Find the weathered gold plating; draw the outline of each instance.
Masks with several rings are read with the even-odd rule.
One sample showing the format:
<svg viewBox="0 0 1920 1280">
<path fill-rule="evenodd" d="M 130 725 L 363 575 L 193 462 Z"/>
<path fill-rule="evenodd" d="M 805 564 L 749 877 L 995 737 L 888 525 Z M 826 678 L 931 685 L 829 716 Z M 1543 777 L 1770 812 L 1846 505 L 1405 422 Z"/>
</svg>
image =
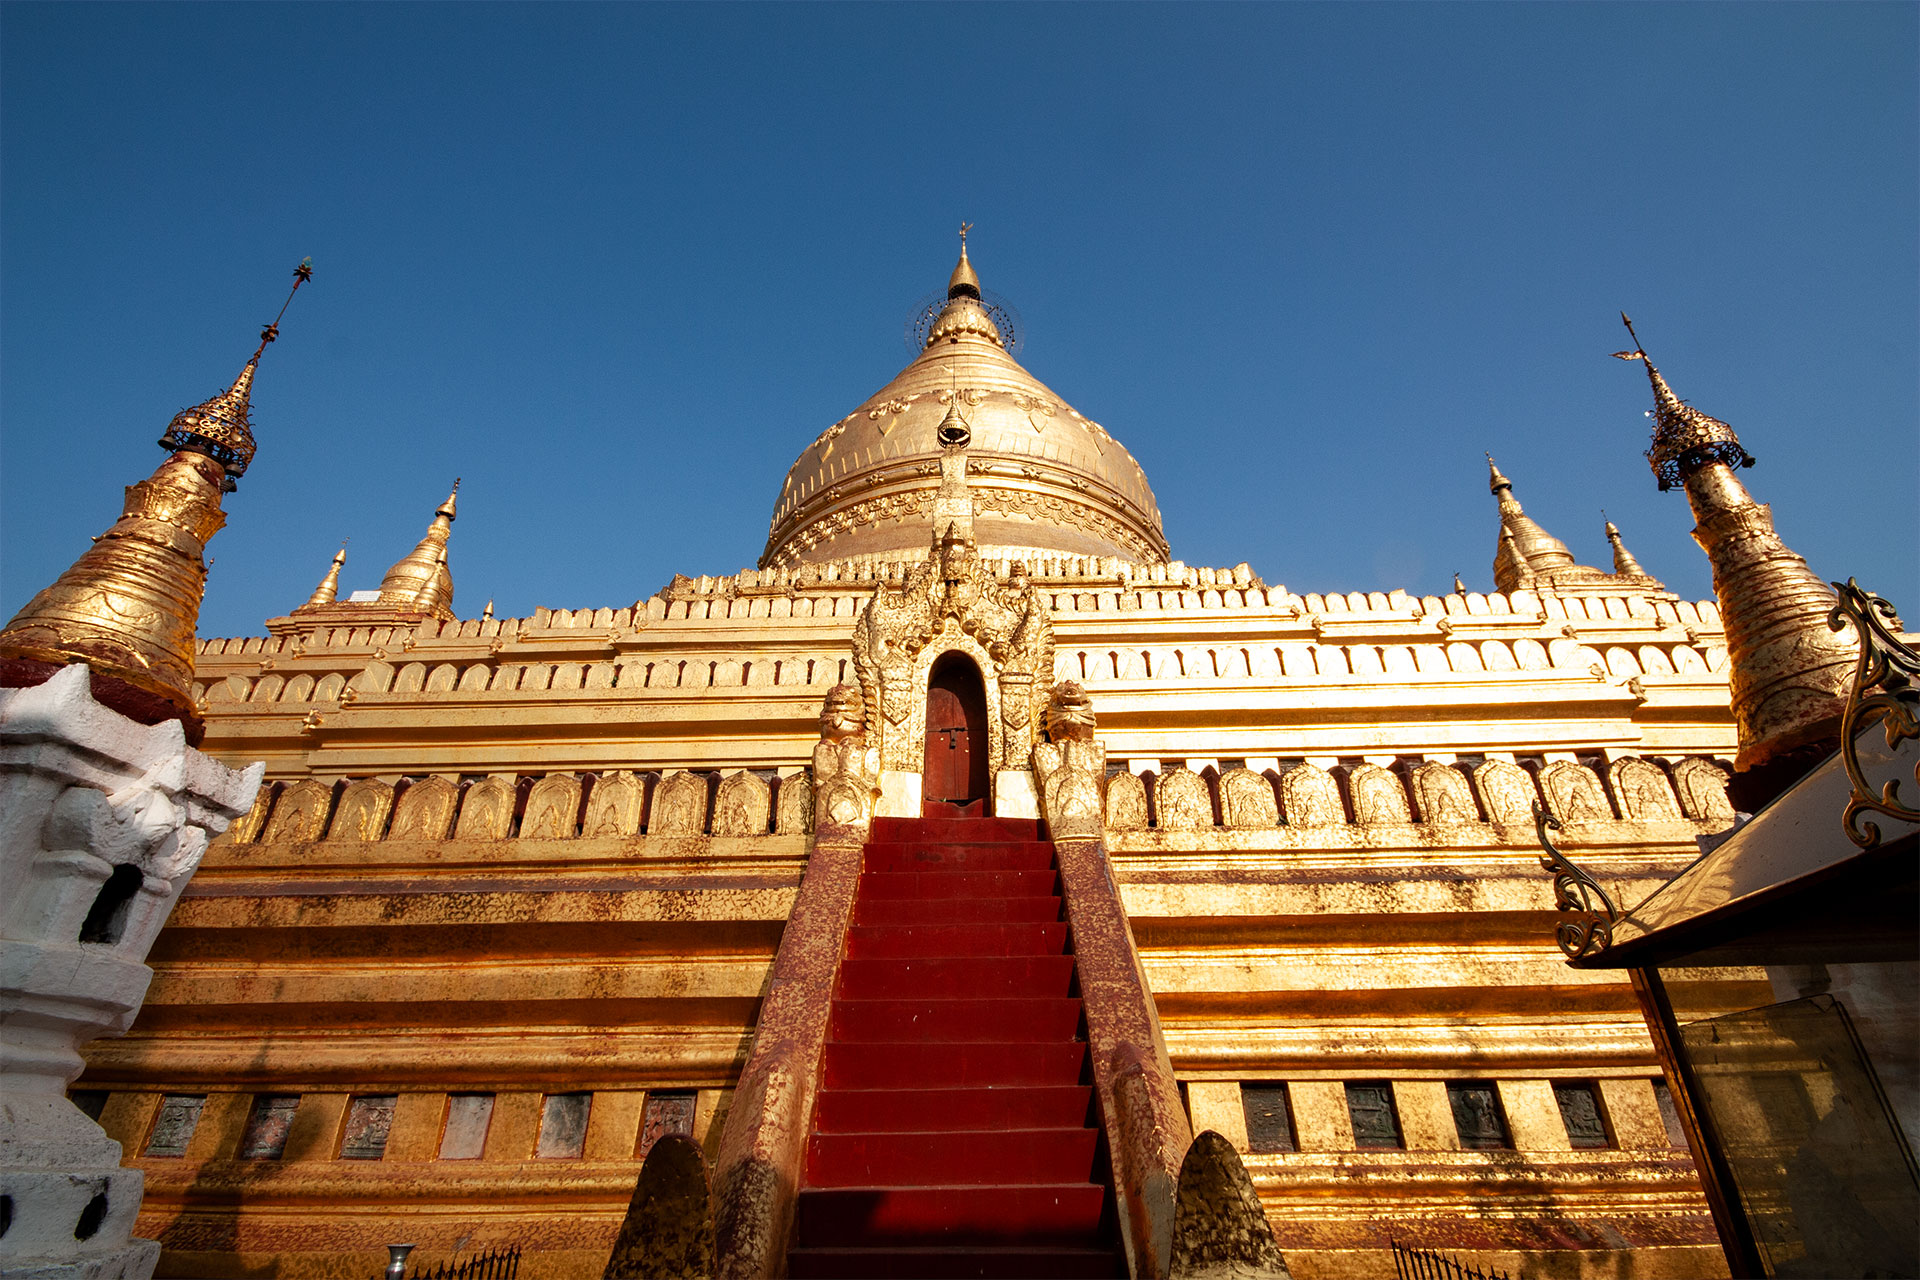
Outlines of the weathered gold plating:
<svg viewBox="0 0 1920 1280">
<path fill-rule="evenodd" d="M 226 522 L 221 507 L 223 467 L 205 454 L 176 451 L 146 480 L 128 487 L 122 515 L 66 572 L 27 603 L 0 634 L 0 657 L 58 663 L 85 662 L 92 670 L 159 697 L 189 718 L 195 709 L 188 691 L 192 681 L 195 629 L 206 578 L 204 545 Z"/>
</svg>

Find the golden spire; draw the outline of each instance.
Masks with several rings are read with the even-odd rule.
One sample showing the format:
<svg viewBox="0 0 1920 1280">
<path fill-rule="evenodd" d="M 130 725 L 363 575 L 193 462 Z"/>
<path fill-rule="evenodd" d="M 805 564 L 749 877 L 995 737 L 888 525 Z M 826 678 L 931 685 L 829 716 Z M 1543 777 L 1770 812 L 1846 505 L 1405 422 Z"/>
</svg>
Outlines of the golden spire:
<svg viewBox="0 0 1920 1280">
<path fill-rule="evenodd" d="M 489 598 L 481 616 L 483 620 L 488 620 L 492 618 L 494 613 L 494 600 Z"/>
<path fill-rule="evenodd" d="M 959 260 L 950 278 L 947 293 L 948 301 L 929 326 L 923 350 L 943 341 L 958 342 L 964 337 L 983 338 L 1004 349 L 1006 342 L 990 308 L 984 302 L 979 279 L 968 259 L 965 238 L 972 224 L 963 223 L 961 229 L 961 251 Z"/>
<path fill-rule="evenodd" d="M 1501 531 L 1494 564 L 1496 589 L 1504 592 L 1531 584 L 1535 575 L 1576 567 L 1574 557 L 1563 542 L 1549 534 L 1525 513 L 1519 502 L 1513 497 L 1511 481 L 1500 471 L 1489 453 L 1490 492 L 1497 499 L 1501 520 Z"/>
<path fill-rule="evenodd" d="M 1619 529 L 1611 520 L 1605 520 L 1605 530 L 1606 536 L 1613 549 L 1614 572 L 1619 575 L 1650 577 L 1624 545 Z"/>
<path fill-rule="evenodd" d="M 226 523 L 220 500 L 249 465 L 256 449 L 248 424 L 250 390 L 261 353 L 277 336 L 278 317 L 262 331 L 260 344 L 229 390 L 175 416 L 160 444 L 171 454 L 148 479 L 126 489 L 122 517 L 55 581 L 32 598 L 0 634 L 0 686 L 36 685 L 64 665 L 84 661 L 90 669 L 96 699 L 146 724 L 181 719 L 191 743 L 200 740 L 200 722 L 188 692 L 193 673 L 195 630 L 206 579 L 205 543 Z M 288 301 L 312 275 L 309 259 L 298 267 Z"/>
<path fill-rule="evenodd" d="M 1496 586 L 1498 590 L 1507 591 L 1532 588 L 1537 580 L 1534 571 L 1525 555 L 1516 544 L 1516 538 L 1511 527 L 1503 525 L 1499 536 L 1500 546 L 1495 559 Z"/>
<path fill-rule="evenodd" d="M 981 298 L 981 288 L 979 279 L 967 258 L 966 237 L 973 224 L 962 222 L 960 229 L 961 248 L 959 260 L 949 280 L 948 296 L 950 300 L 965 296 L 977 300 Z"/>
<path fill-rule="evenodd" d="M 456 479 L 449 497 L 437 508 L 428 530 L 416 547 L 387 571 L 379 590 L 379 602 L 406 608 L 423 608 L 444 617 L 452 616 L 453 585 L 447 562 L 447 546 L 456 512 L 456 497 L 460 481 Z"/>
<path fill-rule="evenodd" d="M 1753 463 L 1730 426 L 1680 402 L 1651 364 L 1624 312 L 1621 317 L 1637 344 L 1633 351 L 1614 353 L 1618 358 L 1646 363 L 1655 398 L 1653 441 L 1647 455 L 1662 489 L 1683 484 L 1697 522 L 1692 536 L 1708 554 L 1729 650 L 1731 701 L 1741 740 L 1735 769 L 1748 771 L 1792 750 L 1834 737 L 1849 687 L 1859 642 L 1850 629 L 1835 634 L 1826 623 L 1835 601 L 1833 591 L 1776 535 L 1768 506 L 1755 502 L 1734 472 Z"/>
<path fill-rule="evenodd" d="M 1460 574 L 1456 571 L 1453 576 L 1454 592 L 1463 596 L 1467 594 L 1467 589 L 1462 579 Z"/>
<path fill-rule="evenodd" d="M 331 604 L 337 600 L 340 572 L 346 557 L 346 544 L 344 540 L 341 547 L 335 554 L 329 570 L 306 602 L 307 607 Z"/>
</svg>

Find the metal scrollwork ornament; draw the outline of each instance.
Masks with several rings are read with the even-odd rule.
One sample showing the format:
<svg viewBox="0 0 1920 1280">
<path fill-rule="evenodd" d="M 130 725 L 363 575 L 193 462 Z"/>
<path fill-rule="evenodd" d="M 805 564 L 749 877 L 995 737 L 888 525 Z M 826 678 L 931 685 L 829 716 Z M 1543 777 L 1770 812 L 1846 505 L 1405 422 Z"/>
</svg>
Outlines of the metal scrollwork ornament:
<svg viewBox="0 0 1920 1280">
<path fill-rule="evenodd" d="M 1618 922 L 1621 914 L 1605 890 L 1588 874 L 1570 861 L 1553 844 L 1547 832 L 1563 830 L 1563 824 L 1536 801 L 1533 805 L 1533 814 L 1538 838 L 1542 847 L 1541 865 L 1554 875 L 1555 909 L 1569 915 L 1557 922 L 1555 932 L 1556 942 L 1569 959 L 1575 960 L 1604 951 L 1611 943 L 1613 925 Z"/>
<path fill-rule="evenodd" d="M 1840 600 L 1829 616 L 1828 625 L 1836 633 L 1852 622 L 1861 641 L 1852 690 L 1842 716 L 1840 752 L 1853 791 L 1841 821 L 1850 839 L 1864 850 L 1876 847 L 1882 837 L 1879 825 L 1862 815 L 1874 811 L 1907 823 L 1920 823 L 1920 811 L 1899 800 L 1900 779 L 1887 780 L 1877 792 L 1865 775 L 1858 757 L 1855 736 L 1875 723 L 1883 723 L 1889 749 L 1920 736 L 1920 655 L 1900 641 L 1890 624 L 1899 621 L 1891 603 L 1863 589 L 1851 578 L 1845 583 L 1832 583 Z M 1920 766 L 1916 766 L 1916 783 L 1920 785 Z"/>
</svg>

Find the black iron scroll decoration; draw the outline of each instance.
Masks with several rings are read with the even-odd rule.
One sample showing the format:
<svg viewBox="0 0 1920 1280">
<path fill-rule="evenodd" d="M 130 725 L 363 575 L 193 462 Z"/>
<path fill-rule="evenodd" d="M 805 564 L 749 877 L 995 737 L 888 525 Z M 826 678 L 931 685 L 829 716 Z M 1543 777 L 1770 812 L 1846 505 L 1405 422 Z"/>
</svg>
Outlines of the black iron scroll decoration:
<svg viewBox="0 0 1920 1280">
<path fill-rule="evenodd" d="M 1888 779 L 1877 793 L 1860 766 L 1855 740 L 1858 732 L 1884 721 L 1887 746 L 1893 748 L 1920 735 L 1920 655 L 1902 642 L 1889 624 L 1899 621 L 1891 603 L 1863 589 L 1851 577 L 1845 584 L 1833 583 L 1839 599 L 1827 622 L 1836 633 L 1852 622 L 1861 643 L 1852 689 L 1842 717 L 1840 751 L 1853 792 L 1841 819 L 1849 838 L 1864 850 L 1876 847 L 1881 839 L 1880 825 L 1863 815 L 1874 811 L 1907 823 L 1920 824 L 1920 810 L 1902 803 L 1898 797 L 1901 780 Z M 1916 784 L 1920 784 L 1920 764 L 1916 764 Z"/>
<path fill-rule="evenodd" d="M 1536 801 L 1533 806 L 1536 833 L 1542 847 L 1541 866 L 1554 874 L 1555 909 L 1565 914 L 1556 924 L 1555 939 L 1565 955 L 1575 960 L 1601 952 L 1611 945 L 1613 925 L 1620 919 L 1620 913 L 1607 893 L 1590 875 L 1570 861 L 1553 844 L 1547 832 L 1563 830 L 1563 824 Z"/>
</svg>

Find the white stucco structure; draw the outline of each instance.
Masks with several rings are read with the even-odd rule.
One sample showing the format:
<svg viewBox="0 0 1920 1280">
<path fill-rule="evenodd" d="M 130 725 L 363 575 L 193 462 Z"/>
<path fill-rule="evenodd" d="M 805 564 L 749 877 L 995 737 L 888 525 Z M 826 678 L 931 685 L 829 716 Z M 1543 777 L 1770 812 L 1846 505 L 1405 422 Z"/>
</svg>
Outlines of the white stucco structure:
<svg viewBox="0 0 1920 1280">
<path fill-rule="evenodd" d="M 143 1280 L 154 1271 L 160 1245 L 130 1237 L 142 1194 L 142 1174 L 120 1167 L 121 1147 L 66 1099 L 66 1087 L 82 1071 L 81 1047 L 95 1037 L 125 1033 L 140 1008 L 152 975 L 143 959 L 211 839 L 252 804 L 264 766 L 235 771 L 188 747 L 179 721 L 142 725 L 92 700 L 88 668 L 76 663 L 35 688 L 0 690 L 0 1074 L 0 1189 L 7 1223 L 0 1233 L 0 1270 L 11 1280 Z"/>
</svg>

